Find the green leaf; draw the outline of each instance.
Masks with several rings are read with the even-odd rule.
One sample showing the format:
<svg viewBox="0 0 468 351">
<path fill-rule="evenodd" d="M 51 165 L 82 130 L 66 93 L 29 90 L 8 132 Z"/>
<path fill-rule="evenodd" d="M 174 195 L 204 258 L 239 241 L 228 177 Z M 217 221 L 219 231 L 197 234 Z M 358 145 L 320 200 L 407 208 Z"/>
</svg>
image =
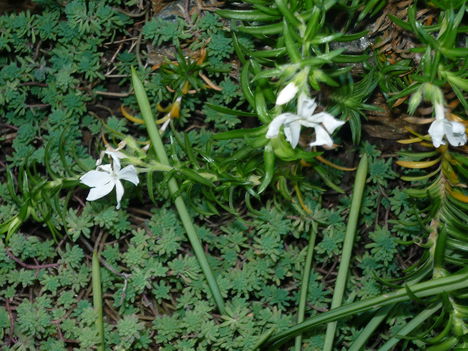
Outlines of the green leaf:
<svg viewBox="0 0 468 351">
<path fill-rule="evenodd" d="M 275 58 L 282 57 L 285 53 L 286 55 L 287 51 L 285 47 L 282 47 L 278 48 L 270 49 L 266 50 L 262 50 L 254 51 L 250 53 L 251 56 L 257 58 Z"/>
<path fill-rule="evenodd" d="M 412 29 L 411 25 L 407 22 L 402 21 L 401 19 L 393 15 L 390 14 L 388 15 L 392 22 L 393 22 L 400 27 L 408 31 L 412 31 Z"/>
<path fill-rule="evenodd" d="M 369 60 L 370 56 L 368 55 L 352 55 L 342 54 L 333 58 L 333 62 L 340 63 L 352 63 L 365 62 Z"/>
<path fill-rule="evenodd" d="M 224 113 L 230 115 L 238 116 L 253 117 L 258 116 L 254 113 L 231 109 L 223 106 L 207 103 L 205 106 L 218 112 Z"/>
<path fill-rule="evenodd" d="M 237 27 L 238 31 L 253 35 L 268 35 L 279 34 L 282 32 L 283 28 L 283 24 L 281 22 L 276 24 L 257 26 L 241 26 Z"/>
<path fill-rule="evenodd" d="M 216 13 L 222 17 L 230 19 L 245 21 L 271 21 L 278 20 L 280 16 L 274 16 L 270 15 L 258 10 L 217 10 Z"/>
<path fill-rule="evenodd" d="M 352 34 L 343 34 L 334 41 L 340 42 L 342 42 L 353 41 L 359 39 L 367 35 L 368 34 L 368 30 L 366 30 Z"/>
<path fill-rule="evenodd" d="M 252 90 L 250 86 L 250 67 L 251 65 L 249 60 L 244 66 L 242 69 L 240 78 L 240 82 L 241 88 L 245 98 L 249 102 L 251 106 L 255 108 L 255 101 L 254 96 Z"/>
<path fill-rule="evenodd" d="M 340 319 L 346 316 L 350 316 L 380 307 L 410 300 L 405 288 L 396 291 L 387 293 L 379 296 L 345 305 L 320 314 L 282 332 L 270 338 L 262 346 L 261 350 L 273 350 L 299 334 L 304 333 L 320 325 Z M 466 282 L 468 278 L 468 271 L 465 269 L 449 276 L 411 285 L 410 288 L 415 295 L 420 298 L 451 292 L 466 288 Z"/>
</svg>

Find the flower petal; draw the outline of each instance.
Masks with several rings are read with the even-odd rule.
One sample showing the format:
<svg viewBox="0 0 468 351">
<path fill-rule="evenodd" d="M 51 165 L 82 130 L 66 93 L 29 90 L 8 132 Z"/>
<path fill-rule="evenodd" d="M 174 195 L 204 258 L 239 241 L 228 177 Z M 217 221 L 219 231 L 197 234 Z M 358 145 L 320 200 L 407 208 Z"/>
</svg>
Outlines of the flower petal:
<svg viewBox="0 0 468 351">
<path fill-rule="evenodd" d="M 292 100 L 297 93 L 298 89 L 294 82 L 290 82 L 290 83 L 286 85 L 286 87 L 282 89 L 278 95 L 276 102 L 276 105 L 282 105 Z"/>
<path fill-rule="evenodd" d="M 316 140 L 308 145 L 311 146 L 320 146 L 325 145 L 329 147 L 333 146 L 333 141 L 328 133 L 322 126 L 318 125 L 315 128 L 316 136 Z"/>
<path fill-rule="evenodd" d="M 127 157 L 126 156 L 122 157 L 120 156 L 123 155 L 121 152 L 117 152 L 108 150 L 104 152 L 111 157 L 113 161 L 113 169 L 114 169 L 116 173 L 120 171 L 121 167 L 120 159 L 123 158 Z"/>
<path fill-rule="evenodd" d="M 315 110 L 317 106 L 314 99 L 309 98 L 306 94 L 302 93 L 301 93 L 298 100 L 298 114 L 304 118 L 308 118 L 312 117 L 313 113 Z"/>
<path fill-rule="evenodd" d="M 294 114 L 290 113 L 283 113 L 276 117 L 270 122 L 266 136 L 266 138 L 270 139 L 276 137 L 279 133 L 280 127 L 287 122 L 298 118 L 299 117 Z"/>
<path fill-rule="evenodd" d="M 108 172 L 104 172 L 96 170 L 93 170 L 86 173 L 82 176 L 80 178 L 80 182 L 90 187 L 98 187 L 102 186 L 112 180 L 111 176 Z"/>
<path fill-rule="evenodd" d="M 466 137 L 465 127 L 462 123 L 453 121 L 448 121 L 450 124 L 450 126 L 446 125 L 446 136 L 449 142 L 452 146 L 460 146 L 464 145 L 467 141 L 467 135 Z"/>
<path fill-rule="evenodd" d="M 114 182 L 110 180 L 106 183 L 97 187 L 95 187 L 91 188 L 89 193 L 86 199 L 88 201 L 93 201 L 103 197 L 111 192 L 114 186 Z"/>
<path fill-rule="evenodd" d="M 106 152 L 105 150 L 105 154 L 106 154 L 112 157 L 112 158 L 116 158 L 120 159 L 127 158 L 127 156 L 123 153 L 119 151 L 118 150 L 120 149 L 115 149 L 107 148 Z"/>
<path fill-rule="evenodd" d="M 118 179 L 115 184 L 116 188 L 116 194 L 117 204 L 116 209 L 119 209 L 120 207 L 120 202 L 122 198 L 124 193 L 124 189 L 122 184 Z"/>
<path fill-rule="evenodd" d="M 301 128 L 301 120 L 297 120 L 292 122 L 285 125 L 284 129 L 284 133 L 286 137 L 287 141 L 289 141 L 293 149 L 294 148 L 296 147 L 299 141 Z"/>
<path fill-rule="evenodd" d="M 134 185 L 138 185 L 139 181 L 137 173 L 137 171 L 133 165 L 131 165 L 124 167 L 118 174 L 118 178 L 126 180 L 134 184 Z"/>
<path fill-rule="evenodd" d="M 100 165 L 95 169 L 100 171 L 101 170 L 109 174 L 113 173 L 112 172 L 112 165 L 110 164 L 106 164 L 104 165 Z"/>
<path fill-rule="evenodd" d="M 345 124 L 345 122 L 337 119 L 333 116 L 330 114 L 326 112 L 321 112 L 319 113 L 314 115 L 317 121 L 320 121 L 328 132 L 330 134 L 332 134 L 335 130 L 337 128 Z"/>
<path fill-rule="evenodd" d="M 445 122 L 448 122 L 444 119 L 440 120 L 436 119 L 431 125 L 428 131 L 431 137 L 433 144 L 436 148 L 440 147 L 440 145 L 444 145 L 446 143 L 442 140 L 445 134 Z"/>
</svg>

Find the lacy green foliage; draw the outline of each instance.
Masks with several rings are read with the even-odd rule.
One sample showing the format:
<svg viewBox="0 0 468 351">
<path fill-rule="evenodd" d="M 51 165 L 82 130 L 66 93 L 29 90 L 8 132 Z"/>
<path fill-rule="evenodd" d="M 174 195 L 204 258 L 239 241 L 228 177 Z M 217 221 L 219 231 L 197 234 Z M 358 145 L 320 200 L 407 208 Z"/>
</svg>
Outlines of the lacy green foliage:
<svg viewBox="0 0 468 351">
<path fill-rule="evenodd" d="M 243 97 L 238 93 L 237 84 L 230 87 L 228 75 L 232 68 L 229 60 L 233 51 L 231 40 L 224 34 L 223 23 L 218 16 L 211 13 L 204 13 L 195 17 L 193 23 L 189 24 L 183 18 L 171 16 L 167 18 L 161 17 L 154 18 L 147 22 L 143 28 L 142 34 L 144 39 L 150 41 L 153 45 L 158 46 L 163 43 L 169 43 L 175 46 L 168 49 L 166 57 L 157 60 L 157 64 L 162 66 L 155 72 L 146 75 L 150 83 L 146 85 L 149 99 L 166 106 L 170 101 L 174 102 L 177 97 L 183 95 L 180 122 L 185 123 L 194 112 L 202 108 L 207 100 L 213 99 L 225 106 L 238 104 L 243 101 Z M 220 86 L 221 91 L 217 92 L 209 89 L 205 81 L 201 78 L 200 73 L 204 74 L 213 84 Z M 216 119 L 216 127 L 223 125 L 225 120 L 230 121 L 222 115 L 218 115 Z M 130 97 L 126 100 L 129 105 L 136 106 L 134 98 Z M 175 90 L 174 94 L 169 93 L 167 87 Z M 182 47 L 189 47 L 182 51 Z M 160 55 L 156 49 L 156 56 Z M 150 50 L 149 57 L 153 54 Z M 128 66 L 123 68 L 128 70 Z M 196 95 L 192 91 L 197 91 Z M 188 89 L 191 93 L 187 94 Z"/>
<path fill-rule="evenodd" d="M 79 221 L 80 215 L 70 215 L 65 225 L 63 214 L 69 211 L 68 204 L 69 197 L 63 198 L 62 190 L 74 185 L 79 174 L 95 166 L 82 139 L 87 138 L 90 146 L 103 127 L 114 136 L 120 138 L 134 128 L 124 118 L 111 115 L 106 118 L 87 108 L 92 104 L 100 104 L 103 100 L 93 91 L 102 91 L 109 80 L 107 74 L 128 75 L 130 66 L 136 64 L 141 55 L 126 51 L 134 49 L 129 45 L 118 49 L 118 55 L 112 63 L 108 63 L 102 48 L 112 47 L 113 40 L 121 37 L 134 21 L 117 8 L 123 1 L 98 3 L 75 0 L 62 7 L 55 4 L 44 4 L 43 11 L 32 14 L 28 12 L 0 16 L 4 46 L 0 46 L 0 112 L 14 136 L 11 146 L 5 155 L 13 177 L 0 180 L 2 187 L 17 195 L 12 202 L 2 195 L 0 231 L 10 236 L 29 219 L 46 224 L 53 235 L 60 236 L 64 231 L 77 238 L 82 232 L 89 235 L 84 224 Z M 182 101 L 181 117 L 174 122 L 178 126 L 187 122 L 189 116 L 202 109 L 202 102 L 207 99 L 218 104 L 237 106 L 243 101 L 237 84 L 213 65 L 186 58 L 181 52 L 177 52 L 178 65 L 168 65 L 147 77 L 151 80 L 152 103 L 164 105 L 175 98 L 166 87 L 181 89 L 186 82 L 200 93 L 185 95 Z M 211 14 L 201 14 L 189 29 L 179 17 L 172 21 L 157 18 L 147 23 L 150 28 L 153 22 L 164 22 L 162 27 L 172 39 L 175 35 L 168 24 L 175 23 L 182 29 L 195 31 L 198 40 L 189 40 L 195 51 L 205 46 L 203 42 L 215 34 L 220 38 L 224 36 L 223 25 L 218 16 Z M 212 113 L 205 122 L 223 130 L 239 123 L 239 119 L 220 113 Z M 202 71 L 216 85 L 219 81 L 222 91 L 207 90 L 205 82 L 198 76 Z M 204 129 L 200 133 L 192 132 L 203 145 L 211 133 Z M 217 57 L 217 66 L 229 57 L 212 52 L 209 57 Z M 135 98 L 131 96 L 125 100 L 129 106 L 135 106 Z M 152 36 L 143 29 L 143 39 L 152 40 Z M 117 237 L 125 226 L 124 222 L 114 232 Z M 177 40 L 183 40 L 189 37 L 178 33 Z M 128 84 L 128 79 L 124 77 L 120 80 L 121 85 Z M 222 40 L 214 40 L 210 41 L 216 45 L 221 45 Z M 43 179 L 52 179 L 50 183 L 42 183 Z M 223 68 L 226 73 L 230 70 L 229 65 Z M 106 111 L 105 104 L 97 108 Z M 245 182 L 245 177 L 239 178 L 239 182 Z M 198 134 L 204 135 L 199 139 Z"/>
<path fill-rule="evenodd" d="M 2 29 L 2 40 L 0 40 L 0 61 L 2 65 L 0 72 L 0 110 L 5 122 L 18 129 L 17 137 L 13 141 L 12 150 L 6 154 L 10 166 L 21 166 L 34 161 L 41 165 L 45 165 L 45 151 L 48 147 L 48 162 L 52 170 L 60 175 L 64 175 L 64 169 L 72 166 L 70 155 L 76 154 L 80 157 L 85 157 L 86 153 L 81 140 L 85 124 L 83 118 L 88 114 L 86 105 L 94 96 L 89 90 L 91 85 L 95 85 L 104 78 L 102 73 L 105 69 L 102 58 L 102 54 L 98 49 L 109 37 L 120 34 L 131 22 L 127 17 L 113 7 L 104 3 L 77 1 L 70 1 L 64 7 L 50 4 L 41 12 L 32 14 L 28 12 L 0 16 L 0 25 Z M 59 154 L 60 147 L 67 156 L 62 158 Z M 66 165 L 60 164 L 64 160 Z"/>
<path fill-rule="evenodd" d="M 186 24 L 182 19 L 177 17 L 176 19 L 167 19 L 159 18 L 153 19 L 145 23 L 142 33 L 148 39 L 152 41 L 153 45 L 158 46 L 165 42 L 170 42 L 178 47 L 180 45 L 180 41 L 191 37 L 191 34 L 186 33 L 185 28 Z"/>
<path fill-rule="evenodd" d="M 272 207 L 260 208 L 256 216 L 246 216 L 217 225 L 196 227 L 203 241 L 208 243 L 208 248 L 221 291 L 231 298 L 226 307 L 227 313 L 221 320 L 213 316 L 214 307 L 207 295 L 207 287 L 195 258 L 187 252 L 187 241 L 184 230 L 175 211 L 167 207 L 156 210 L 144 224 L 135 228 L 130 225 L 126 215 L 112 207 L 90 202 L 80 211 L 71 211 L 66 214 L 67 232 L 76 243 L 71 246 L 68 242 L 57 251 L 52 240 L 45 241 L 33 236 L 13 235 L 7 247 L 1 246 L 0 271 L 7 279 L 8 289 L 2 290 L 3 297 L 11 299 L 19 292 L 33 287 L 41 292 L 32 300 L 20 300 L 15 313 L 17 326 L 16 331 L 17 344 L 57 345 L 58 351 L 69 344 L 58 337 L 57 330 L 67 339 L 76 341 L 81 349 L 88 349 L 97 343 L 98 337 L 94 326 L 95 314 L 90 303 L 90 297 L 82 294 L 90 279 L 90 258 L 88 249 L 78 247 L 81 238 L 95 239 L 95 232 L 102 231 L 108 233 L 108 243 L 103 247 L 102 256 L 112 271 L 102 266 L 103 293 L 108 304 L 120 318 L 116 321 L 105 315 L 106 344 L 114 350 L 150 350 L 158 347 L 164 350 L 179 350 L 185 348 L 227 350 L 250 350 L 261 334 L 274 327 L 280 330 L 292 325 L 295 317 L 294 307 L 299 297 L 297 285 L 301 277 L 305 251 L 303 245 L 285 244 L 286 238 L 293 238 L 299 243 L 305 243 L 311 218 L 305 216 L 298 218 L 287 210 L 279 211 Z M 369 236 L 373 239 L 364 257 L 355 263 L 366 273 L 362 261 L 372 259 L 375 263 L 371 271 L 380 277 L 389 277 L 394 273 L 387 264 L 400 247 L 389 231 L 377 227 Z M 326 247 L 325 242 L 334 240 L 338 246 L 343 239 L 332 236 L 344 233 L 343 213 L 346 209 L 345 205 L 332 209 L 322 209 L 312 199 L 312 194 L 307 194 L 305 201 L 312 206 L 314 216 L 320 223 L 320 247 Z M 331 296 L 330 287 L 324 282 L 324 275 L 312 268 L 307 299 L 309 315 L 315 315 L 328 306 Z M 352 277 L 360 282 L 360 297 L 378 294 L 381 288 L 378 282 Z M 317 250 L 317 268 L 340 254 L 337 250 L 323 251 Z M 52 268 L 24 268 L 6 254 L 6 250 L 23 262 L 30 264 L 58 264 Z M 314 349 L 323 340 L 318 336 L 304 338 L 305 346 Z M 339 339 L 349 343 L 352 328 L 343 329 Z M 9 318 L 7 313 L 5 325 L 3 333 L 9 334 Z M 400 207 L 408 206 L 397 199 L 391 200 Z M 377 189 L 378 183 L 370 188 Z M 51 309 L 51 301 L 56 301 Z"/>
</svg>

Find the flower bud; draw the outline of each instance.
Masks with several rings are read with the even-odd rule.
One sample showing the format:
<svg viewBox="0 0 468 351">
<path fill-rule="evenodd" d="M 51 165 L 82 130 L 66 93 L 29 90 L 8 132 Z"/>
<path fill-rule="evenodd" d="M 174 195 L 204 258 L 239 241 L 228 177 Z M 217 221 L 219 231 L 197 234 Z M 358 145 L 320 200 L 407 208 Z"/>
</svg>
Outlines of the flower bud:
<svg viewBox="0 0 468 351">
<path fill-rule="evenodd" d="M 420 104 L 422 100 L 422 93 L 421 88 L 417 90 L 411 97 L 408 104 L 408 111 L 410 115 L 413 115 L 417 108 Z"/>
<path fill-rule="evenodd" d="M 287 103 L 293 99 L 297 93 L 298 92 L 298 88 L 294 82 L 290 82 L 286 87 L 282 89 L 278 95 L 276 102 L 276 105 L 282 105 Z"/>
</svg>

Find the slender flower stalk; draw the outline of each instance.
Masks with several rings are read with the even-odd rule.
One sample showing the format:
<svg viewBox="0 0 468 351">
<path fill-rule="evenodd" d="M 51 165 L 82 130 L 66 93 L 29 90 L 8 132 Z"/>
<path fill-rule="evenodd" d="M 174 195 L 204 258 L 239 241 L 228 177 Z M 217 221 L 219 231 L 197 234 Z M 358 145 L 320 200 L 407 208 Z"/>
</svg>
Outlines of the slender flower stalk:
<svg viewBox="0 0 468 351">
<path fill-rule="evenodd" d="M 306 259 L 304 266 L 304 271 L 301 285 L 299 306 L 298 307 L 297 323 L 299 324 L 304 321 L 305 312 L 308 290 L 313 254 L 317 233 L 317 224 L 314 220 L 312 223 L 312 228 L 310 236 L 307 250 Z M 298 334 L 295 339 L 295 351 L 301 351 L 302 341 L 302 334 Z"/>
<path fill-rule="evenodd" d="M 335 309 L 341 306 L 348 278 L 348 274 L 352 252 L 358 221 L 361 204 L 366 181 L 368 166 L 368 161 L 367 156 L 365 153 L 362 157 L 357 170 L 356 175 L 350 212 L 345 235 L 340 263 L 334 292 L 331 305 L 331 309 Z M 332 351 L 337 324 L 336 321 L 328 324 L 327 327 L 323 351 Z"/>
<path fill-rule="evenodd" d="M 96 323 L 96 327 L 99 340 L 99 343 L 97 347 L 97 351 L 105 351 L 104 323 L 103 318 L 102 293 L 101 278 L 99 258 L 99 254 L 94 250 L 92 258 L 92 282 L 93 302 L 94 308 L 96 312 L 97 316 Z"/>
<path fill-rule="evenodd" d="M 221 314 L 225 314 L 224 300 L 223 299 L 215 278 L 211 269 L 197 233 L 182 197 L 177 195 L 174 200 L 176 208 L 178 212 L 192 247 L 203 272 L 207 280 L 210 289 L 218 309 Z M 150 139 L 153 148 L 158 158 L 158 161 L 165 165 L 171 166 L 168 158 L 151 110 L 146 92 L 135 70 L 132 67 L 132 82 L 135 93 Z M 171 195 L 179 194 L 179 188 L 176 180 L 172 176 L 168 183 Z"/>
</svg>

